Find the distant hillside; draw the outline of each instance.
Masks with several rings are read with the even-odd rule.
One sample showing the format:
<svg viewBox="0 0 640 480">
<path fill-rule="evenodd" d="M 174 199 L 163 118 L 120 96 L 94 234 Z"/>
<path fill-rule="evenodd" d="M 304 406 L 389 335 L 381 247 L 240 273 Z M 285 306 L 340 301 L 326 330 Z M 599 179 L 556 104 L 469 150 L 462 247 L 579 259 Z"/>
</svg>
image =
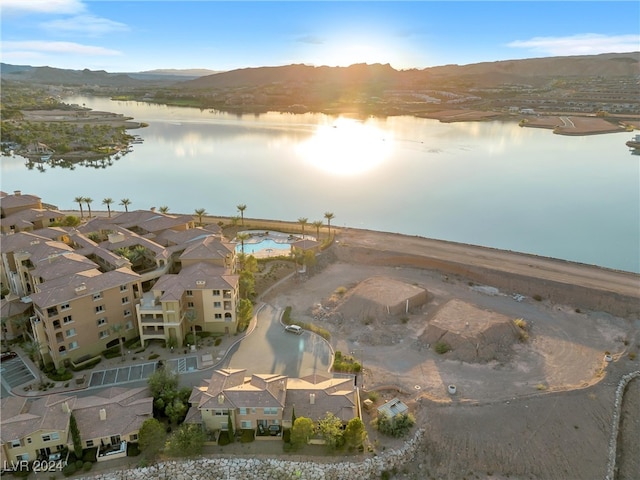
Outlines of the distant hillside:
<svg viewBox="0 0 640 480">
<path fill-rule="evenodd" d="M 81 70 L 71 70 L 48 67 L 32 67 L 8 65 L 3 63 L 0 67 L 3 80 L 10 80 L 42 84 L 55 85 L 94 85 L 120 87 L 132 87 L 144 85 L 140 80 L 134 79 L 125 74 L 120 74 L 108 73 L 105 71 L 92 71 L 87 69 Z"/>
<path fill-rule="evenodd" d="M 154 69 L 156 70 L 152 70 L 137 72 L 137 74 L 168 75 L 179 76 L 200 77 L 218 73 L 221 73 L 221 71 L 215 71 L 207 69 Z"/>
<path fill-rule="evenodd" d="M 186 82 L 181 87 L 189 89 L 225 88 L 235 86 L 257 86 L 278 83 L 313 83 L 353 85 L 376 82 L 389 86 L 406 84 L 422 84 L 431 80 L 459 80 L 479 86 L 496 86 L 508 83 L 534 84 L 543 82 L 550 78 L 559 77 L 584 77 L 603 76 L 607 77 L 640 75 L 640 56 L 638 52 L 630 53 L 544 58 L 490 62 L 466 65 L 446 65 L 417 70 L 397 71 L 389 65 L 373 65 L 359 64 L 348 67 L 317 67 L 299 64 L 293 65 L 241 69 L 219 73 Z"/>
</svg>

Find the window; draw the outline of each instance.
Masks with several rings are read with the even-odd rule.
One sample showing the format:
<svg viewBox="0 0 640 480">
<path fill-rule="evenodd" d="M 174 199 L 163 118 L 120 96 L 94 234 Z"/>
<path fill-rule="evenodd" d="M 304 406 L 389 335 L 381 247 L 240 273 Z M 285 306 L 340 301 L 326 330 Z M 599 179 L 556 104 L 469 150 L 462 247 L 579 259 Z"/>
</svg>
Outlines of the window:
<svg viewBox="0 0 640 480">
<path fill-rule="evenodd" d="M 222 319 L 222 314 L 218 313 L 216 313 L 215 315 L 214 313 L 214 318 L 217 319 Z"/>
<path fill-rule="evenodd" d="M 186 293 L 187 296 L 193 296 L 193 291 L 191 290 L 187 290 Z"/>
<path fill-rule="evenodd" d="M 130 302 L 129 301 L 128 296 L 124 296 L 126 297 L 122 297 L 122 304 L 126 304 Z"/>
<path fill-rule="evenodd" d="M 30 437 L 28 437 L 26 438 L 27 444 L 31 444 L 32 442 L 32 438 Z"/>
<path fill-rule="evenodd" d="M 57 432 L 53 432 L 46 434 L 42 434 L 42 441 L 45 442 L 56 440 L 59 440 L 59 433 Z"/>
<path fill-rule="evenodd" d="M 86 444 L 87 448 L 93 447 L 94 443 L 93 444 L 93 440 L 87 440 Z"/>
<path fill-rule="evenodd" d="M 74 328 L 67 330 L 65 333 L 66 337 L 72 337 L 76 335 L 76 330 Z"/>
<path fill-rule="evenodd" d="M 55 320 L 54 319 L 53 324 L 54 329 L 60 329 L 61 327 L 60 321 L 59 320 Z"/>
<path fill-rule="evenodd" d="M 132 321 L 128 321 L 125 326 L 126 331 L 127 330 L 129 330 L 133 329 L 133 323 Z"/>
<path fill-rule="evenodd" d="M 104 305 L 98 305 L 100 306 L 96 306 L 95 309 L 96 313 L 100 313 L 105 311 Z"/>
<path fill-rule="evenodd" d="M 102 298 L 102 292 L 98 292 L 93 294 L 93 301 L 98 300 Z"/>
<path fill-rule="evenodd" d="M 214 308 L 221 308 L 221 304 L 222 306 L 221 302 L 216 301 L 215 303 L 214 301 Z"/>
<path fill-rule="evenodd" d="M 106 325 L 107 321 L 107 319 L 105 318 L 101 318 L 97 320 L 97 325 L 100 326 Z"/>
<path fill-rule="evenodd" d="M 74 341 L 69 344 L 69 350 L 73 350 L 78 348 L 78 343 L 75 341 Z"/>
<path fill-rule="evenodd" d="M 131 314 L 132 314 L 130 309 L 126 309 L 123 311 L 123 315 L 126 316 L 124 317 L 131 316 Z"/>
<path fill-rule="evenodd" d="M 268 407 L 264 408 L 264 414 L 267 415 L 277 415 L 278 411 L 278 408 L 276 407 Z"/>
<path fill-rule="evenodd" d="M 187 305 L 188 308 L 194 308 L 194 303 L 192 302 L 188 302 Z"/>
<path fill-rule="evenodd" d="M 128 291 L 128 286 L 126 285 L 121 285 L 120 287 L 120 291 L 123 292 Z"/>
<path fill-rule="evenodd" d="M 17 448 L 21 446 L 21 444 L 20 440 L 13 440 L 9 442 L 11 443 L 10 444 L 11 448 Z"/>
<path fill-rule="evenodd" d="M 247 415 L 247 408 L 239 408 L 239 414 L 242 415 Z"/>
<path fill-rule="evenodd" d="M 214 295 L 212 296 L 220 296 L 220 290 L 213 290 L 212 294 Z"/>
<path fill-rule="evenodd" d="M 130 437 L 131 441 L 137 441 L 138 439 L 138 434 L 132 434 Z"/>
<path fill-rule="evenodd" d="M 60 310 L 63 311 L 69 309 L 70 309 L 70 305 L 69 303 L 65 303 L 60 305 Z"/>
<path fill-rule="evenodd" d="M 101 339 L 105 338 L 109 336 L 109 331 L 107 330 L 103 331 L 100 331 L 99 334 L 99 338 Z"/>
<path fill-rule="evenodd" d="M 251 421 L 241 421 L 241 428 L 244 429 L 248 429 L 252 428 Z"/>
<path fill-rule="evenodd" d="M 256 408 L 251 408 L 251 412 L 252 414 L 256 414 Z"/>
<path fill-rule="evenodd" d="M 66 324 L 73 322 L 72 316 L 70 315 L 63 317 L 63 323 Z"/>
<path fill-rule="evenodd" d="M 27 461 L 29 460 L 29 456 L 28 453 L 23 453 L 25 454 L 17 455 L 16 458 L 19 461 Z"/>
</svg>

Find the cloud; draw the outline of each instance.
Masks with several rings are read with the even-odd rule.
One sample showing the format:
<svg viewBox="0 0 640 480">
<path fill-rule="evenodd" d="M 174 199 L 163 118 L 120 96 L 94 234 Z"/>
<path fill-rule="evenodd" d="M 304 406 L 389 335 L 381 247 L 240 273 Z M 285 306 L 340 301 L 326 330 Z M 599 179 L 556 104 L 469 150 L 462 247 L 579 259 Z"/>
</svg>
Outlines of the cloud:
<svg viewBox="0 0 640 480">
<path fill-rule="evenodd" d="M 114 32 L 120 32 L 130 30 L 126 24 L 109 20 L 104 18 L 91 15 L 81 15 L 68 18 L 50 21 L 41 24 L 41 26 L 50 31 L 57 33 L 62 33 L 81 34 L 89 36 L 99 36 Z"/>
<path fill-rule="evenodd" d="M 85 11 L 85 6 L 80 0 L 2 0 L 2 6 L 3 14 L 39 13 L 48 14 L 77 14 Z"/>
<path fill-rule="evenodd" d="M 640 35 L 635 34 L 610 36 L 606 35 L 589 33 L 591 34 L 581 34 L 564 37 L 535 37 L 529 40 L 511 42 L 507 44 L 508 47 L 519 48 L 525 48 L 537 53 L 557 56 L 580 55 L 587 55 L 605 53 L 631 52 L 640 50 Z"/>
<path fill-rule="evenodd" d="M 305 36 L 299 37 L 295 40 L 300 43 L 315 44 L 323 44 L 325 43 L 324 39 L 321 38 L 316 36 L 311 35 L 307 35 Z"/>
<path fill-rule="evenodd" d="M 14 42 L 10 41 L 3 43 L 3 56 L 9 56 L 14 57 L 19 53 L 23 55 L 33 57 L 43 53 L 52 54 L 78 55 L 101 56 L 117 56 L 122 54 L 122 52 L 97 46 L 86 45 L 70 42 L 23 41 Z"/>
</svg>

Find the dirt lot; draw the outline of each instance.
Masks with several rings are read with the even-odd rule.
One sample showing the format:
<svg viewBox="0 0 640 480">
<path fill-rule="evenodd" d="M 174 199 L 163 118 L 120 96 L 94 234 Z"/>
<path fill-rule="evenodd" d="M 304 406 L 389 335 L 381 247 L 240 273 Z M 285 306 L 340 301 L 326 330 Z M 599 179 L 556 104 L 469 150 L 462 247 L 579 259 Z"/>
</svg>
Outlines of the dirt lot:
<svg viewBox="0 0 640 480">
<path fill-rule="evenodd" d="M 605 477 L 615 388 L 622 374 L 640 369 L 637 355 L 640 345 L 640 322 L 636 313 L 621 316 L 585 307 L 580 290 L 575 304 L 555 300 L 571 298 L 575 283 L 604 299 L 590 299 L 592 304 L 607 304 L 611 297 L 622 298 L 623 308 L 613 311 L 627 311 L 637 295 L 638 276 L 512 253 L 462 247 L 470 260 L 465 263 L 453 245 L 436 245 L 414 237 L 393 236 L 371 232 L 342 231 L 332 249 L 322 255 L 317 269 L 272 289 L 263 300 L 280 307 L 292 306 L 292 318 L 321 325 L 332 333 L 332 348 L 353 355 L 364 364 L 364 392 L 379 391 L 378 405 L 396 395 L 405 401 L 427 433 L 422 448 L 414 462 L 395 474 L 396 478 L 483 478 L 588 479 Z M 431 318 L 451 300 L 504 317 L 526 320 L 528 340 L 511 344 L 509 357 L 482 363 L 467 363 L 455 359 L 455 350 L 440 355 L 421 337 Z M 428 290 L 427 302 L 402 314 L 388 315 L 369 309 L 361 316 L 343 302 L 354 288 L 371 277 L 385 277 Z M 623 408 L 622 429 L 619 440 L 618 478 L 637 478 L 640 437 L 638 380 L 630 384 Z M 479 282 L 480 270 L 487 272 L 486 278 L 495 278 L 495 269 L 502 270 L 505 277 L 521 270 L 533 273 L 528 282 L 530 292 L 507 290 L 506 285 L 526 286 L 522 280 L 496 285 Z M 379 439 L 378 448 L 397 445 L 372 433 L 371 440 Z M 521 302 L 512 297 L 513 293 L 526 293 Z M 449 384 L 457 387 L 455 396 L 448 393 Z M 613 362 L 604 361 L 605 352 L 611 352 Z M 534 301 L 532 291 L 545 292 Z"/>
</svg>

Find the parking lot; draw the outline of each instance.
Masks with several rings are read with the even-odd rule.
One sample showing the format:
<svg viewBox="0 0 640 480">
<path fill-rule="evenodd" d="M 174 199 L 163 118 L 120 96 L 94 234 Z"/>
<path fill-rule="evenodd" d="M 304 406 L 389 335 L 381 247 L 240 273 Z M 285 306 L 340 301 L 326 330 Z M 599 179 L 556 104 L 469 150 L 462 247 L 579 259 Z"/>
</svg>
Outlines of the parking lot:
<svg viewBox="0 0 640 480">
<path fill-rule="evenodd" d="M 36 376 L 19 356 L 3 361 L 0 368 L 0 378 L 2 383 L 3 397 L 4 397 L 5 390 L 7 392 L 20 385 L 31 382 L 36 379 Z"/>
<path fill-rule="evenodd" d="M 146 363 L 112 368 L 92 372 L 90 380 L 89 387 L 98 387 L 107 386 L 125 383 L 147 379 L 158 368 L 158 362 L 148 362 Z M 182 358 L 170 359 L 165 362 L 167 368 L 178 373 L 185 373 L 197 370 L 197 356 L 191 356 Z"/>
</svg>

